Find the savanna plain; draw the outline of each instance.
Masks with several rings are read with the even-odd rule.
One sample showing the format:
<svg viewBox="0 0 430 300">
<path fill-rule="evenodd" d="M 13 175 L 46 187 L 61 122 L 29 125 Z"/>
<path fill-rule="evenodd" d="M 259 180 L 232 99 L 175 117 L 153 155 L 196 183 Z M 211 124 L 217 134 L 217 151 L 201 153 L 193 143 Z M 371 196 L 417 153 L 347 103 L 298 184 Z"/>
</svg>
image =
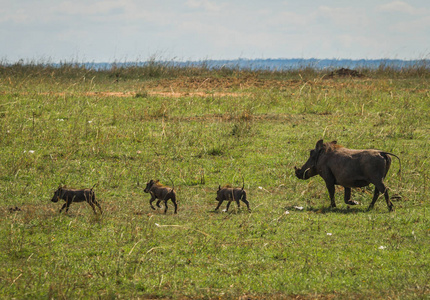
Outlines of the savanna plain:
<svg viewBox="0 0 430 300">
<path fill-rule="evenodd" d="M 360 69 L 361 77 L 305 67 L 299 70 L 257 71 L 234 68 L 177 67 L 164 63 L 153 62 L 145 66 L 114 66 L 110 69 L 97 70 L 70 63 L 57 66 L 35 63 L 1 64 L 0 72 L 0 299 L 67 299 L 86 298 L 119 299 L 175 298 L 308 299 L 430 299 L 430 206 L 429 202 L 430 72 L 427 65 L 396 69 L 382 65 L 376 69 Z M 336 208 L 331 208 L 325 185 L 320 177 L 300 181 L 294 174 L 294 166 L 301 167 L 319 139 L 334 140 L 345 147 L 359 149 L 376 148 L 399 155 L 401 162 L 394 158 L 385 182 L 396 210 L 390 213 L 382 196 L 371 211 L 366 210 L 373 195 L 373 186 L 353 190 L 351 198 L 361 205 L 347 206 L 343 201 L 343 187 L 336 188 Z M 59 184 L 78 189 L 96 185 L 94 189 L 104 214 L 94 214 L 88 203 L 73 203 L 67 213 L 58 213 L 63 203 L 50 202 Z M 154 178 L 176 189 L 179 212 L 175 215 L 170 201 L 167 214 L 149 207 L 150 194 L 144 193 L 145 183 Z M 252 212 L 233 203 L 228 212 L 214 212 L 217 186 L 228 184 L 241 187 L 244 182 Z"/>
</svg>

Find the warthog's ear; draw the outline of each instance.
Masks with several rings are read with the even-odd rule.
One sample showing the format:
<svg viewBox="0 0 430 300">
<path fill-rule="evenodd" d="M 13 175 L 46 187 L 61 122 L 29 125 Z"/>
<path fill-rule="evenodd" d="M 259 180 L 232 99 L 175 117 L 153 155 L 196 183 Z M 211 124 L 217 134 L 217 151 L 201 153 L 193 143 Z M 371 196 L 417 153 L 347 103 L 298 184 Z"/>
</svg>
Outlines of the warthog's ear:
<svg viewBox="0 0 430 300">
<path fill-rule="evenodd" d="M 338 143 L 336 142 L 338 141 L 334 140 L 329 143 L 336 145 Z"/>
<path fill-rule="evenodd" d="M 316 148 L 315 149 L 317 150 L 322 149 L 324 144 L 322 139 L 320 140 L 316 143 Z"/>
<path fill-rule="evenodd" d="M 221 190 L 221 186 L 219 184 L 219 189 L 217 190 Z"/>
</svg>

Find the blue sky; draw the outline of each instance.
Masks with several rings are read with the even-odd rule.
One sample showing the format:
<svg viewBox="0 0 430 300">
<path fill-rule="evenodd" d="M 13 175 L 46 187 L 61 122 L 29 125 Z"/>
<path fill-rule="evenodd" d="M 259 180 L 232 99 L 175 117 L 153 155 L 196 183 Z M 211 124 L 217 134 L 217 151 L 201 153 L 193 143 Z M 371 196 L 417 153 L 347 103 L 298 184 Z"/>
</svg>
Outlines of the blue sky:
<svg viewBox="0 0 430 300">
<path fill-rule="evenodd" d="M 0 0 L 0 60 L 12 62 L 22 59 L 32 61 L 104 62 L 125 61 L 131 62 L 147 60 L 151 58 L 183 60 L 261 58 L 377 59 L 381 58 L 412 59 L 430 58 L 430 0 L 399 1 L 387 0 L 369 0 L 351 1 L 331 0 L 323 1 L 303 0 L 299 1 L 213 0 L 95 0 Z"/>
</svg>

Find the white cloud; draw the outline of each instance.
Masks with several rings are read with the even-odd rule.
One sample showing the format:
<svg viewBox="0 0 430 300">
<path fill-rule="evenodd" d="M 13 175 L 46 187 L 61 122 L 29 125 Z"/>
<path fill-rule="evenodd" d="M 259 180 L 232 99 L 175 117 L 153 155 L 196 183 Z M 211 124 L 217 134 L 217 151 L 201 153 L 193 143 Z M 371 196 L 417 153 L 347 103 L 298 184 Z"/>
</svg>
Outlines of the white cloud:
<svg viewBox="0 0 430 300">
<path fill-rule="evenodd" d="M 219 3 L 215 1 L 203 0 L 187 0 L 185 4 L 187 6 L 190 8 L 202 8 L 207 11 L 213 12 L 217 12 L 221 11 L 221 10 L 224 5 L 220 5 Z"/>
<path fill-rule="evenodd" d="M 420 38 L 420 36 L 425 35 L 430 35 L 430 16 L 424 16 L 421 18 L 410 20 L 400 20 L 390 25 L 389 28 L 395 32 L 404 34 L 408 37 L 416 37 Z M 424 43 L 424 45 L 427 39 L 421 38 Z M 430 46 L 428 43 L 427 46 Z"/>
<path fill-rule="evenodd" d="M 385 4 L 377 6 L 377 10 L 384 12 L 390 13 L 395 12 L 402 13 L 406 13 L 412 15 L 421 15 L 427 13 L 428 11 L 427 9 L 417 8 L 405 2 L 401 1 L 396 1 Z"/>
<path fill-rule="evenodd" d="M 121 1 L 105 0 L 52 0 L 30 1 L 3 0 L 3 4 L 0 8 L 0 43 L 2 47 L 2 55 L 9 59 L 32 58 L 38 55 L 61 59 L 80 56 L 92 61 L 102 61 L 137 57 L 144 59 L 158 53 L 186 59 L 220 58 L 310 58 L 379 58 L 386 55 L 393 57 L 412 58 L 417 52 L 421 55 L 430 48 L 430 4 L 428 0 L 390 1 L 380 5 L 368 0 L 358 2 L 330 0 L 324 2 L 305 0 L 299 2 L 278 0 L 263 2 L 259 1 L 191 0 L 178 1 L 174 0 L 125 0 Z"/>
<path fill-rule="evenodd" d="M 366 25 L 370 21 L 367 13 L 365 9 L 354 7 L 334 7 L 322 6 L 318 8 L 317 13 L 319 18 L 325 18 L 327 23 L 329 24 L 331 23 L 337 26 L 339 30 L 344 28 L 357 27 L 362 27 Z"/>
<path fill-rule="evenodd" d="M 125 2 L 119 1 L 104 1 L 104 0 L 93 2 L 80 2 L 75 0 L 73 1 L 68 1 L 58 2 L 58 5 L 54 5 L 51 9 L 51 13 L 58 13 L 68 15 L 79 15 L 83 16 L 88 15 L 110 15 L 125 12 Z"/>
</svg>

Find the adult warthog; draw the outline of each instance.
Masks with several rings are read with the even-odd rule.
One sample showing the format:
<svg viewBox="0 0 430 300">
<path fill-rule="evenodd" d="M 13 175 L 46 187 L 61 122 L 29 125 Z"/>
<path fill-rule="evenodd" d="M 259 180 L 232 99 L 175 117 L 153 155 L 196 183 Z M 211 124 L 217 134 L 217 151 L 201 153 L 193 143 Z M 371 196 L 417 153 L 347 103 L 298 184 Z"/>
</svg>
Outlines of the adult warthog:
<svg viewBox="0 0 430 300">
<path fill-rule="evenodd" d="M 306 163 L 299 169 L 295 167 L 295 173 L 298 178 L 305 180 L 316 175 L 320 175 L 324 180 L 329 193 L 331 203 L 331 207 L 336 207 L 334 193 L 335 195 L 335 185 L 339 185 L 344 187 L 344 200 L 346 204 L 354 205 L 359 203 L 351 200 L 351 188 L 368 186 L 371 182 L 375 187 L 374 194 L 369 209 L 372 209 L 380 193 L 384 194 L 389 211 L 393 211 L 393 205 L 389 199 L 388 190 L 383 181 L 391 165 L 391 155 L 399 159 L 400 169 L 401 171 L 401 163 L 399 157 L 391 153 L 374 149 L 360 150 L 349 149 L 339 145 L 334 141 L 325 144 L 321 139 L 316 144 L 316 148 L 310 151 L 310 156 Z"/>
</svg>

